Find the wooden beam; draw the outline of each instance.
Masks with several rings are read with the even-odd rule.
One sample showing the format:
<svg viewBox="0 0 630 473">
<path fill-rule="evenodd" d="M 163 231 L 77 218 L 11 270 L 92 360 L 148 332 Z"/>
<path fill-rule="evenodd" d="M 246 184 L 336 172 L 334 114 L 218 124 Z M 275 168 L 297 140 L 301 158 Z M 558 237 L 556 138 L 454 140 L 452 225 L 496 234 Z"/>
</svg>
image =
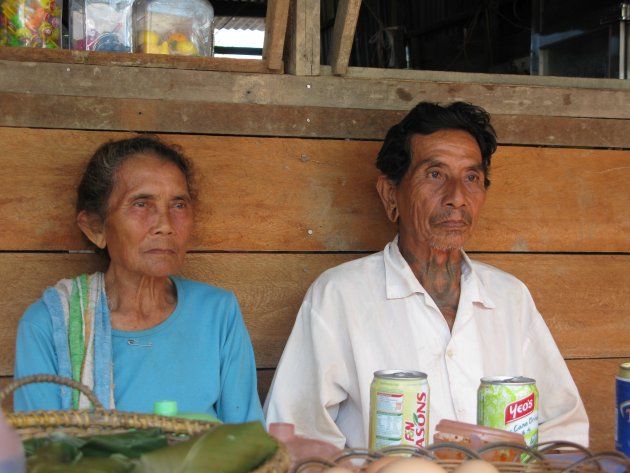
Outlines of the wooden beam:
<svg viewBox="0 0 630 473">
<path fill-rule="evenodd" d="M 290 0 L 268 0 L 267 7 L 267 13 L 265 23 L 265 31 L 263 51 L 263 59 L 266 61 L 268 69 L 281 71 L 283 68 L 283 55 L 288 19 Z"/>
<path fill-rule="evenodd" d="M 630 89 L 593 89 L 481 83 L 459 83 L 389 79 L 368 80 L 349 77 L 330 76 L 302 77 L 286 74 L 266 74 L 189 70 L 164 68 L 42 62 L 27 62 L 0 60 L 0 93 L 17 93 L 26 97 L 42 95 L 155 100 L 181 100 L 191 102 L 191 106 L 210 103 L 271 105 L 348 108 L 408 111 L 421 100 L 448 102 L 459 100 L 468 101 L 483 107 L 492 114 L 527 116 L 545 116 L 612 119 L 630 119 Z M 319 69 L 319 46 L 317 45 L 317 62 L 308 62 L 311 72 Z"/>
<path fill-rule="evenodd" d="M 209 71 L 256 73 L 266 74 L 271 73 L 277 74 L 283 72 L 279 70 L 270 70 L 267 66 L 266 62 L 259 59 L 250 59 L 215 57 L 184 56 L 135 53 L 135 54 L 95 51 L 61 50 L 6 47 L 0 47 L 0 60 L 12 61 L 13 67 L 23 62 L 52 63 L 73 65 L 77 64 L 99 66 L 113 66 L 140 67 L 148 69 L 163 69 Z"/>
<path fill-rule="evenodd" d="M 287 72 L 300 76 L 315 76 L 320 74 L 320 0 L 291 0 L 287 55 L 285 62 Z"/>
<path fill-rule="evenodd" d="M 340 75 L 345 75 L 347 71 L 352 45 L 354 39 L 357 21 L 361 4 L 361 0 L 341 0 L 338 6 L 333 31 L 331 49 L 331 64 L 333 74 Z"/>
<path fill-rule="evenodd" d="M 130 130 L 147 132 L 228 135 L 326 138 L 382 140 L 390 127 L 402 119 L 408 111 L 314 106 L 269 105 L 248 103 L 218 103 L 189 101 L 170 98 L 148 100 L 132 98 L 85 97 L 68 95 L 0 93 L 0 102 L 3 111 L 0 115 L 0 127 L 49 128 L 75 130 Z M 629 121 L 624 119 L 582 118 L 524 115 L 507 115 L 493 114 L 492 121 L 501 144 L 610 148 L 630 148 Z"/>
</svg>

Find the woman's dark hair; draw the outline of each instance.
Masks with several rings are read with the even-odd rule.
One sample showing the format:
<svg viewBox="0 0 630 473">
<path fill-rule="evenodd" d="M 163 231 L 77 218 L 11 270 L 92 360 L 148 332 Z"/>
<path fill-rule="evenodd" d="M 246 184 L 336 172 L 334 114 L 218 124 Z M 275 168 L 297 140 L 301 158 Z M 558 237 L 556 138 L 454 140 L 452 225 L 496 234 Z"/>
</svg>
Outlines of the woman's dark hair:
<svg viewBox="0 0 630 473">
<path fill-rule="evenodd" d="M 183 154 L 177 146 L 167 144 L 156 137 L 151 135 L 142 135 L 132 138 L 106 142 L 97 149 L 90 159 L 77 190 L 77 196 L 76 213 L 83 211 L 99 215 L 104 221 L 107 215 L 107 204 L 114 187 L 117 172 L 125 161 L 139 154 L 150 154 L 160 159 L 173 163 L 180 169 L 186 180 L 189 193 L 194 201 L 195 197 L 193 164 Z"/>
<path fill-rule="evenodd" d="M 377 157 L 376 164 L 377 168 L 393 182 L 398 185 L 406 173 L 411 163 L 411 137 L 415 134 L 428 135 L 438 131 L 448 129 L 465 131 L 471 134 L 478 143 L 482 157 L 482 167 L 484 174 L 484 185 L 486 189 L 490 184 L 489 175 L 491 156 L 496 150 L 497 146 L 495 130 L 490 123 L 490 116 L 483 108 L 464 102 L 455 102 L 445 106 L 430 102 L 421 102 L 412 109 L 401 122 L 393 126 L 388 132 Z"/>
</svg>

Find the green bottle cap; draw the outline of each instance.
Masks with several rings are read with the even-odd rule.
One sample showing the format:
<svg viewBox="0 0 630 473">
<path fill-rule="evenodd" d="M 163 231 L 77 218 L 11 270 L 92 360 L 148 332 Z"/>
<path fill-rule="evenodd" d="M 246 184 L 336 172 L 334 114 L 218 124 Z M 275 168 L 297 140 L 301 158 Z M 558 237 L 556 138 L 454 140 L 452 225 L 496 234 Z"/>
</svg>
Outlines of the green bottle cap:
<svg viewBox="0 0 630 473">
<path fill-rule="evenodd" d="M 154 413 L 158 415 L 169 416 L 173 416 L 177 415 L 178 408 L 177 401 L 169 400 L 163 400 L 161 401 L 156 401 L 154 404 Z"/>
</svg>

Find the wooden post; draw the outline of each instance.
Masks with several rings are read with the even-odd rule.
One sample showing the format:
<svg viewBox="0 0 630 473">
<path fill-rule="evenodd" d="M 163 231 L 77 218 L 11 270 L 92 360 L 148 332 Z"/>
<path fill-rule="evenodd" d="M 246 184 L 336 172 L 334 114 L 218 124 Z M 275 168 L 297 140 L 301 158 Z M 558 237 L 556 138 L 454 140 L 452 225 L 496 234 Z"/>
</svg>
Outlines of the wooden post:
<svg viewBox="0 0 630 473">
<path fill-rule="evenodd" d="M 265 31 L 263 53 L 263 59 L 267 62 L 267 67 L 271 70 L 280 70 L 284 67 L 282 58 L 287 27 L 290 0 L 268 0 L 265 24 Z"/>
<path fill-rule="evenodd" d="M 361 4 L 361 0 L 340 0 L 335 18 L 331 48 L 331 64 L 333 74 L 343 75 L 347 72 L 350 54 L 355 33 L 360 8 Z"/>
<path fill-rule="evenodd" d="M 320 69 L 320 0 L 291 0 L 291 4 L 289 16 L 289 33 L 287 37 L 287 46 L 285 50 L 286 55 L 285 60 L 287 73 L 303 76 L 319 75 Z"/>
</svg>

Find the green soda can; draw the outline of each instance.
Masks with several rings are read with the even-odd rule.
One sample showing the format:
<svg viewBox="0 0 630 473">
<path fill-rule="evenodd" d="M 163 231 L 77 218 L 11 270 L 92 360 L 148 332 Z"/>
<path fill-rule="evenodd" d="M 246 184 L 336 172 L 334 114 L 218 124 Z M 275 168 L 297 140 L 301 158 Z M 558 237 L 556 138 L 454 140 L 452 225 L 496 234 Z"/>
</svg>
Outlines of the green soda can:
<svg viewBox="0 0 630 473">
<path fill-rule="evenodd" d="M 382 370 L 374 372 L 374 377 L 370 387 L 370 413 L 369 448 L 373 450 L 392 445 L 408 445 L 426 448 L 429 437 L 429 386 L 426 374 L 418 371 L 388 370 Z"/>
<path fill-rule="evenodd" d="M 536 446 L 538 442 L 538 419 L 539 397 L 535 380 L 520 376 L 516 377 L 506 376 L 482 377 L 478 392 L 477 424 L 501 429 L 523 435 L 527 446 Z"/>
</svg>

